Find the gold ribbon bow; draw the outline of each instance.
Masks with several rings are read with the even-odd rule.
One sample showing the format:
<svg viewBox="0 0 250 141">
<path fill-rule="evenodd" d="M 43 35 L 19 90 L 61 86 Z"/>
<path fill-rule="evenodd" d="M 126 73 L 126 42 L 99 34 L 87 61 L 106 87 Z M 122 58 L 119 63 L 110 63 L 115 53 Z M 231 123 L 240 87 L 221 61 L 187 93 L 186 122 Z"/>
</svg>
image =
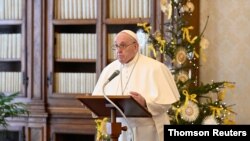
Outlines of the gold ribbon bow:
<svg viewBox="0 0 250 141">
<path fill-rule="evenodd" d="M 218 99 L 220 100 L 224 100 L 225 94 L 226 96 L 227 91 L 228 90 L 224 89 L 227 88 L 232 89 L 236 88 L 235 87 L 234 84 L 227 82 L 225 82 L 224 85 L 224 87 L 226 87 L 223 89 L 218 93 Z"/>
<path fill-rule="evenodd" d="M 146 22 L 142 23 L 137 23 L 137 26 L 139 26 L 143 27 L 144 31 L 148 34 L 149 34 L 151 30 L 151 26 L 148 26 L 150 25 Z"/>
<path fill-rule="evenodd" d="M 225 82 L 224 85 L 224 87 L 233 89 L 234 87 L 235 89 L 235 85 L 233 83 Z"/>
<path fill-rule="evenodd" d="M 163 53 L 164 51 L 164 47 L 166 43 L 166 40 L 162 39 L 162 36 L 160 32 L 156 32 L 155 37 L 155 38 L 160 46 L 159 51 L 160 49 L 160 53 Z"/>
<path fill-rule="evenodd" d="M 224 100 L 226 92 L 226 90 L 221 90 L 218 94 L 218 100 L 222 100 L 220 101 Z"/>
<path fill-rule="evenodd" d="M 221 111 L 224 109 L 222 107 L 210 106 L 209 106 L 212 111 L 212 114 L 215 118 L 216 114 L 217 116 L 221 116 Z"/>
<path fill-rule="evenodd" d="M 195 50 L 194 48 L 193 53 L 197 59 L 198 57 L 199 59 L 199 55 Z"/>
<path fill-rule="evenodd" d="M 175 110 L 175 118 L 178 124 L 179 121 L 178 120 L 178 115 L 180 114 L 181 110 L 181 108 L 178 108 L 173 106 L 173 110 Z"/>
<path fill-rule="evenodd" d="M 157 40 L 160 45 L 160 50 L 159 48 L 161 54 L 162 53 L 164 52 L 164 48 L 166 41 L 161 39 L 159 40 Z"/>
<path fill-rule="evenodd" d="M 153 55 L 156 59 L 157 53 L 153 45 L 154 44 L 150 44 L 148 45 L 149 51 L 150 49 L 153 53 Z"/>
<path fill-rule="evenodd" d="M 187 90 L 183 90 L 182 94 L 183 92 L 183 96 L 184 94 L 185 96 L 184 108 L 186 106 L 189 100 L 193 101 L 197 103 L 199 102 L 196 100 L 196 96 L 198 95 L 194 94 L 189 94 Z"/>
<path fill-rule="evenodd" d="M 96 136 L 97 140 L 97 141 L 102 140 L 103 136 L 107 134 L 106 129 L 106 124 L 108 120 L 108 118 L 104 117 L 106 118 L 101 119 L 97 119 L 95 120 L 97 131 L 97 138 Z"/>
<path fill-rule="evenodd" d="M 183 34 L 183 39 L 187 39 L 188 42 L 192 44 L 193 44 L 198 37 L 196 35 L 191 41 L 191 35 L 189 34 L 189 30 L 192 30 L 193 28 L 193 26 L 188 26 L 190 27 L 184 27 L 182 28 Z"/>
</svg>

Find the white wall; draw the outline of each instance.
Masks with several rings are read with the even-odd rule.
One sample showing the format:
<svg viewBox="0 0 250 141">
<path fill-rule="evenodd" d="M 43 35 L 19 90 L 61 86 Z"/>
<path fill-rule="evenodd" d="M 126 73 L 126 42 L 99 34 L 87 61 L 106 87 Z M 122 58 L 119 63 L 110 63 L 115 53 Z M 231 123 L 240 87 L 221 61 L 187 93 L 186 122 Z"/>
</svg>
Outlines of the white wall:
<svg viewBox="0 0 250 141">
<path fill-rule="evenodd" d="M 208 26 L 205 32 L 205 37 L 209 40 L 210 44 L 209 48 L 205 51 L 207 58 L 207 62 L 203 62 L 200 69 L 200 73 L 201 81 L 207 83 L 211 83 L 211 80 L 218 81 L 224 81 L 224 80 L 236 82 L 236 88 L 226 96 L 226 100 L 225 100 L 227 104 L 236 104 L 232 109 L 237 113 L 236 118 L 236 124 L 250 124 L 250 0 L 200 0 L 201 7 L 200 8 L 200 32 L 205 25 L 206 17 L 210 16 Z"/>
</svg>

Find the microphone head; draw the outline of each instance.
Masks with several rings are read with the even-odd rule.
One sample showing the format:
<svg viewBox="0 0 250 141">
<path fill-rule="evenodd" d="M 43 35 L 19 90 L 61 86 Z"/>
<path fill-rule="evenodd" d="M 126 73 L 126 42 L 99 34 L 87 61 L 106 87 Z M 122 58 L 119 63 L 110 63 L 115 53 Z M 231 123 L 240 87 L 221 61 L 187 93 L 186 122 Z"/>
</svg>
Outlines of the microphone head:
<svg viewBox="0 0 250 141">
<path fill-rule="evenodd" d="M 117 75 L 119 75 L 120 71 L 118 70 L 117 69 L 114 73 Z"/>
<path fill-rule="evenodd" d="M 108 80 L 110 81 L 118 75 L 119 75 L 120 71 L 118 70 L 116 70 L 109 78 Z"/>
</svg>

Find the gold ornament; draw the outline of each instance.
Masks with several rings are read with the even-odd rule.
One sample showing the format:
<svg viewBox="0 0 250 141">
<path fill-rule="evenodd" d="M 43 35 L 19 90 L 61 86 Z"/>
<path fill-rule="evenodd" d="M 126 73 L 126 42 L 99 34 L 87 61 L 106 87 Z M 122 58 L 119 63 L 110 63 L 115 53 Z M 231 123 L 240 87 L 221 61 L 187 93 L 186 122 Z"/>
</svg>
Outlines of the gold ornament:
<svg viewBox="0 0 250 141">
<path fill-rule="evenodd" d="M 183 83 L 187 81 L 189 79 L 188 74 L 186 71 L 180 71 L 176 76 L 176 81 L 179 82 L 179 81 Z"/>
<path fill-rule="evenodd" d="M 184 104 L 181 108 L 181 110 L 180 114 L 183 119 L 184 120 L 190 122 L 194 121 L 198 118 L 199 112 L 199 110 L 198 105 L 190 100 L 189 100 L 185 106 Z"/>
<path fill-rule="evenodd" d="M 181 65 L 185 63 L 187 59 L 187 52 L 185 48 L 182 47 L 178 49 L 175 56 L 176 63 Z"/>
<path fill-rule="evenodd" d="M 172 15 L 172 2 L 171 1 L 169 2 L 166 0 L 161 0 L 160 7 L 161 5 L 161 10 L 167 17 L 167 19 L 170 19 Z"/>
</svg>

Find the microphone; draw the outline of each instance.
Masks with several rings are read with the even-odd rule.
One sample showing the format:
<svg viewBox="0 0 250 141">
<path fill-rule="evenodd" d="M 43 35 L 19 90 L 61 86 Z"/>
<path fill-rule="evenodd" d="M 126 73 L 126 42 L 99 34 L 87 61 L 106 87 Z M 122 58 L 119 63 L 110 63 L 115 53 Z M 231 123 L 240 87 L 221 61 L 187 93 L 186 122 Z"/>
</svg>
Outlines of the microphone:
<svg viewBox="0 0 250 141">
<path fill-rule="evenodd" d="M 104 84 L 102 88 L 104 98 L 111 104 L 115 107 L 115 109 L 119 111 L 120 113 L 124 118 L 132 134 L 132 141 L 134 141 L 134 137 L 132 128 L 130 126 L 125 114 L 123 112 L 111 99 L 107 96 L 104 89 L 107 84 L 117 76 L 119 75 L 120 71 L 118 70 L 114 71 L 113 73 Z"/>
<path fill-rule="evenodd" d="M 118 70 L 116 70 L 108 79 L 104 84 L 103 87 L 104 87 L 112 80 L 118 75 L 119 75 L 120 71 Z"/>
<path fill-rule="evenodd" d="M 109 82 L 113 79 L 118 75 L 119 75 L 120 71 L 118 70 L 116 70 L 108 79 Z"/>
</svg>

